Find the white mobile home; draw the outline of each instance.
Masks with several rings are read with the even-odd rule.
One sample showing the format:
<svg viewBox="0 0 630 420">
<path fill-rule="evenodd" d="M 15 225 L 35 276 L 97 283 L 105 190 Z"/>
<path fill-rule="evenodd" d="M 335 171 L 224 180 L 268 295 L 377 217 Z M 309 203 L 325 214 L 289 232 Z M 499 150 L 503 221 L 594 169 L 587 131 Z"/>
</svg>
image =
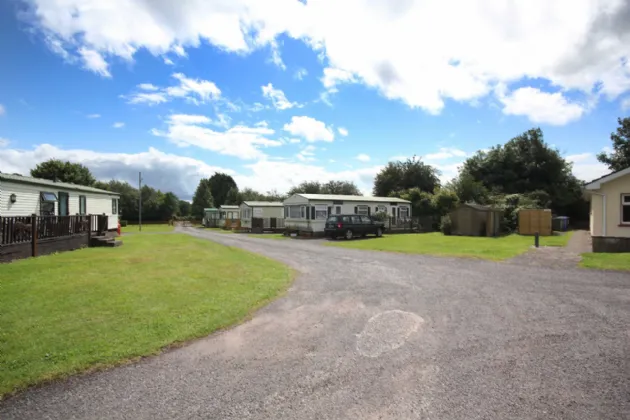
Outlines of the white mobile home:
<svg viewBox="0 0 630 420">
<path fill-rule="evenodd" d="M 259 218 L 264 220 L 262 221 L 267 221 L 271 219 L 284 219 L 284 206 L 282 202 L 271 202 L 249 201 L 245 201 L 240 205 L 241 223 L 241 227 L 252 229 L 252 218 Z M 264 227 L 270 227 L 269 225 Z"/>
<path fill-rule="evenodd" d="M 23 216 L 29 216 L 33 214 L 40 216 L 56 216 L 102 214 L 108 215 L 108 230 L 115 230 L 118 224 L 119 204 L 119 194 L 114 192 L 99 189 L 85 186 L 11 174 L 0 173 L 0 217 Z"/>
<path fill-rule="evenodd" d="M 239 206 L 235 205 L 221 205 L 219 209 L 220 220 L 240 220 L 240 210 Z"/>
<path fill-rule="evenodd" d="M 302 232 L 323 233 L 327 216 L 337 214 L 353 214 L 370 215 L 383 212 L 392 218 L 406 220 L 411 218 L 411 205 L 409 201 L 398 198 L 317 194 L 295 194 L 283 201 L 286 228 Z"/>
</svg>

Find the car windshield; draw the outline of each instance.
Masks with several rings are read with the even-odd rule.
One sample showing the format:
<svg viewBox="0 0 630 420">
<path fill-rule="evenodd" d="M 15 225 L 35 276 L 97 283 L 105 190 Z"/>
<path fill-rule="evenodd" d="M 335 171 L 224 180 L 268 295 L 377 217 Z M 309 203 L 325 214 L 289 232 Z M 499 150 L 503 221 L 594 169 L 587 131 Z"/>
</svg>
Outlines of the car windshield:
<svg viewBox="0 0 630 420">
<path fill-rule="evenodd" d="M 327 222 L 335 222 L 337 221 L 337 217 L 335 216 L 329 216 L 327 220 Z"/>
</svg>

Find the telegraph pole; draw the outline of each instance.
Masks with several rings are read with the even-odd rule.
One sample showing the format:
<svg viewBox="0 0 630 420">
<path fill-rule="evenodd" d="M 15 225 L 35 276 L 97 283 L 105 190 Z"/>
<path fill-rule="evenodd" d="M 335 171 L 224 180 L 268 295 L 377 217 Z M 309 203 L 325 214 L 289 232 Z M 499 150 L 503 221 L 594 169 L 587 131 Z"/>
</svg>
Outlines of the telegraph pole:
<svg viewBox="0 0 630 420">
<path fill-rule="evenodd" d="M 139 200 L 139 231 L 143 230 L 142 229 L 142 215 L 141 217 L 142 211 L 142 197 L 141 193 L 142 181 L 141 172 L 139 172 L 138 182 Z"/>
</svg>

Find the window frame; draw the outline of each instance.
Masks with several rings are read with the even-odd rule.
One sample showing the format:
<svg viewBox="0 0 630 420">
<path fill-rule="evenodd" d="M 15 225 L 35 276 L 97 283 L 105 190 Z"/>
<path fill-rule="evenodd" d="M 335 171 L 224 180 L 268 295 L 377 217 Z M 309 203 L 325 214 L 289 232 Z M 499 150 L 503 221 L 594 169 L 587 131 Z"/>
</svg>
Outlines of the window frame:
<svg viewBox="0 0 630 420">
<path fill-rule="evenodd" d="M 400 217 L 398 218 L 405 220 L 403 219 L 407 219 L 411 216 L 410 215 L 409 207 L 405 206 L 399 207 L 400 209 Z M 403 214 L 404 213 L 406 214 Z"/>
<path fill-rule="evenodd" d="M 369 206 L 367 205 L 357 205 L 357 215 L 363 215 L 368 216 L 369 214 Z M 365 212 L 362 212 L 363 211 Z"/>
<path fill-rule="evenodd" d="M 626 220 L 624 220 L 624 209 L 626 208 L 630 208 L 630 193 L 623 193 L 621 194 L 620 203 L 620 225 L 626 226 L 630 226 L 630 218 Z"/>
<path fill-rule="evenodd" d="M 79 195 L 79 215 L 87 215 L 87 197 L 84 195 Z"/>
<path fill-rule="evenodd" d="M 285 207 L 287 208 L 287 219 L 305 219 L 306 206 L 302 205 L 289 205 Z"/>
<path fill-rule="evenodd" d="M 116 198 L 112 198 L 112 215 L 118 215 L 118 199 Z"/>
<path fill-rule="evenodd" d="M 316 204 L 314 205 L 315 211 L 315 216 L 314 220 L 326 220 L 328 216 L 328 205 L 326 204 Z"/>
</svg>

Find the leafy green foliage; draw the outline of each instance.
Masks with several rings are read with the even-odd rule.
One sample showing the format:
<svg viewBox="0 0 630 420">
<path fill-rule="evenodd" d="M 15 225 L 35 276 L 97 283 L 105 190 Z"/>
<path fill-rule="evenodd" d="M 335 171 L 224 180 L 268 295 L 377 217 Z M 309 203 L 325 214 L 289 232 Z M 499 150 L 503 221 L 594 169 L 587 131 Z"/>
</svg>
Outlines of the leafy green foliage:
<svg viewBox="0 0 630 420">
<path fill-rule="evenodd" d="M 35 168 L 30 171 L 31 177 L 53 180 L 87 186 L 93 186 L 96 181 L 88 168 L 82 164 L 76 163 L 72 163 L 68 161 L 63 161 L 56 159 L 51 159 L 37 165 Z"/>
<path fill-rule="evenodd" d="M 287 194 L 289 196 L 300 193 L 305 194 L 323 194 L 346 195 L 354 195 L 358 196 L 362 195 L 360 191 L 354 182 L 337 180 L 333 180 L 325 183 L 321 183 L 317 181 L 306 181 L 290 189 Z"/>
<path fill-rule="evenodd" d="M 210 179 L 201 179 L 197 187 L 193 197 L 191 208 L 191 215 L 199 219 L 203 218 L 204 208 L 209 208 L 213 207 L 213 197 L 211 187 L 211 183 Z M 219 207 L 218 203 L 216 206 Z"/>
<path fill-rule="evenodd" d="M 227 174 L 217 172 L 207 180 L 207 185 L 211 191 L 212 201 L 216 207 L 226 204 L 227 196 L 230 190 L 234 187 L 238 192 L 238 186 L 232 177 Z M 194 199 L 193 200 L 193 215 L 198 216 L 195 210 Z"/>
<path fill-rule="evenodd" d="M 384 222 L 389 219 L 387 218 L 389 217 L 387 213 L 385 212 L 376 212 L 372 217 L 373 219 L 379 221 Z"/>
<path fill-rule="evenodd" d="M 440 222 L 440 231 L 445 235 L 452 235 L 452 221 L 449 215 L 445 215 L 441 217 Z"/>
<path fill-rule="evenodd" d="M 615 132 L 611 134 L 612 148 L 613 148 L 612 152 L 608 154 L 604 152 L 600 153 L 597 157 L 599 161 L 607 165 L 611 171 L 618 171 L 630 167 L 630 117 L 618 118 L 618 122 L 619 126 Z"/>
<path fill-rule="evenodd" d="M 243 202 L 241 195 L 240 195 L 237 187 L 234 187 L 229 190 L 227 195 L 226 196 L 225 204 L 230 205 L 239 205 Z"/>
<path fill-rule="evenodd" d="M 374 181 L 373 194 L 376 196 L 390 196 L 395 195 L 399 192 L 415 188 L 425 192 L 432 192 L 440 186 L 439 178 L 440 172 L 432 166 L 424 163 L 415 157 L 403 161 L 389 162 L 376 176 Z"/>
<path fill-rule="evenodd" d="M 460 175 L 452 180 L 446 185 L 446 189 L 453 191 L 462 203 L 468 203 L 485 204 L 489 201 L 490 192 L 484 185 L 482 182 L 475 180 L 469 173 L 461 173 Z"/>
<path fill-rule="evenodd" d="M 190 202 L 183 200 L 179 200 L 178 205 L 178 216 L 181 217 L 187 217 L 191 215 L 191 210 L 192 206 Z"/>
</svg>

